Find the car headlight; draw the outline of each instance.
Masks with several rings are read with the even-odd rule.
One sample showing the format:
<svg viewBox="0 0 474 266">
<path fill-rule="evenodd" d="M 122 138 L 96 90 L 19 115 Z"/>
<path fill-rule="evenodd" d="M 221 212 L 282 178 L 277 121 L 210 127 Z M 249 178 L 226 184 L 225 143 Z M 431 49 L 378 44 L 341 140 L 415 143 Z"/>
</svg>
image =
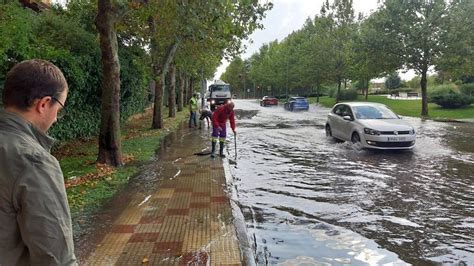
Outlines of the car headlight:
<svg viewBox="0 0 474 266">
<path fill-rule="evenodd" d="M 364 128 L 364 133 L 370 135 L 380 135 L 380 132 L 379 131 L 368 128 Z"/>
<path fill-rule="evenodd" d="M 215 104 L 215 100 L 211 100 L 211 104 Z"/>
<path fill-rule="evenodd" d="M 409 132 L 410 135 L 414 135 L 415 134 L 415 130 L 412 128 Z"/>
</svg>

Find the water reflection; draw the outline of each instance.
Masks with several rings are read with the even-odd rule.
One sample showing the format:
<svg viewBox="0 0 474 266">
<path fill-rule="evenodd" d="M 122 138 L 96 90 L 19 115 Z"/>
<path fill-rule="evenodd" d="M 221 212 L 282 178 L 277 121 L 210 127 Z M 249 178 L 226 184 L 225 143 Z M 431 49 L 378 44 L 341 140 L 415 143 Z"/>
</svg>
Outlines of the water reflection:
<svg viewBox="0 0 474 266">
<path fill-rule="evenodd" d="M 439 123 L 406 118 L 418 131 L 417 145 L 413 151 L 371 151 L 361 150 L 349 143 L 337 143 L 326 138 L 323 128 L 328 110 L 312 106 L 309 112 L 292 113 L 279 108 L 266 108 L 258 106 L 258 102 L 238 101 L 236 107 L 252 114 L 251 119 L 246 116 L 238 121 L 239 130 L 237 167 L 232 168 L 240 204 L 246 220 L 250 238 L 254 244 L 255 254 L 259 263 L 292 265 L 308 263 L 312 265 L 339 264 L 380 264 L 392 262 L 417 264 L 438 262 L 474 264 L 473 205 L 473 195 L 474 145 L 472 139 L 474 128 L 472 124 Z"/>
</svg>

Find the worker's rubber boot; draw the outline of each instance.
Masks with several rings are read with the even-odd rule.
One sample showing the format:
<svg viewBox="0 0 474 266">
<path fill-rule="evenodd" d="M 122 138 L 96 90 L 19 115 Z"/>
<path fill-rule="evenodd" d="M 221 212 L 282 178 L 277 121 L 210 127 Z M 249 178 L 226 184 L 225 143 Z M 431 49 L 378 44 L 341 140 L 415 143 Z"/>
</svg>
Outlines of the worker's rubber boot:
<svg viewBox="0 0 474 266">
<path fill-rule="evenodd" d="M 215 157 L 216 143 L 218 143 L 214 141 L 210 142 L 212 143 L 212 148 L 210 157 L 211 156 L 213 158 Z"/>
<path fill-rule="evenodd" d="M 224 152 L 224 143 L 222 140 L 220 143 L 220 149 L 219 153 L 220 157 L 224 158 L 225 157 Z"/>
</svg>

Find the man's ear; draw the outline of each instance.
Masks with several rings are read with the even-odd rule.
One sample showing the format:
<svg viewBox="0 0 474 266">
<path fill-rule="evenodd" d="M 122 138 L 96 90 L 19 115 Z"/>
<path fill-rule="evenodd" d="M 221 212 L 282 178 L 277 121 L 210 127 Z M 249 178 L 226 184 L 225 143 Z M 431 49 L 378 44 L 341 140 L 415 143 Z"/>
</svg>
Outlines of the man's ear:
<svg viewBox="0 0 474 266">
<path fill-rule="evenodd" d="M 35 100 L 34 104 L 35 108 L 36 111 L 41 114 L 44 113 L 45 110 L 48 105 L 52 103 L 51 102 L 52 98 L 49 96 L 45 96 L 45 97 Z"/>
</svg>

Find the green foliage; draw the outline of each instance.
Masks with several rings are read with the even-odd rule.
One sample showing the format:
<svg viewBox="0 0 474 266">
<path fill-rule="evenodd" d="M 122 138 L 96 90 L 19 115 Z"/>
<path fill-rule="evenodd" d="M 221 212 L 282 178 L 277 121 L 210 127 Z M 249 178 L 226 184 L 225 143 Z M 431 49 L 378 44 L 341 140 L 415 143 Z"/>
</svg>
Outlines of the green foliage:
<svg viewBox="0 0 474 266">
<path fill-rule="evenodd" d="M 246 88 L 250 88 L 251 84 L 248 80 L 249 76 L 245 63 L 240 57 L 235 57 L 230 63 L 225 72 L 221 75 L 221 79 L 225 82 L 230 84 L 232 88 L 232 93 L 239 95 L 242 97 L 245 95 L 244 84 Z"/>
<path fill-rule="evenodd" d="M 393 72 L 395 73 L 392 73 L 386 78 L 385 83 L 385 87 L 390 90 L 399 88 L 400 86 L 401 88 L 401 79 L 398 74 L 399 73 Z"/>
<path fill-rule="evenodd" d="M 468 83 L 466 84 L 462 84 L 460 87 L 460 92 L 465 95 L 467 95 L 471 97 L 474 97 L 474 83 Z"/>
<path fill-rule="evenodd" d="M 465 107 L 471 104 L 472 100 L 472 98 L 453 91 L 454 90 L 450 90 L 448 93 L 436 94 L 431 96 L 431 101 L 439 105 L 444 108 L 448 108 L 452 109 Z"/>
<path fill-rule="evenodd" d="M 360 90 L 367 89 L 368 85 L 365 80 L 359 80 L 355 82 L 353 86 L 355 89 Z"/>
<path fill-rule="evenodd" d="M 128 46 L 120 45 L 119 49 L 119 53 L 121 72 L 120 80 L 121 84 L 120 112 L 122 120 L 126 119 L 135 113 L 143 111 L 145 107 L 149 105 L 148 99 L 149 97 L 148 85 L 151 78 L 150 74 L 151 72 L 151 64 L 144 50 L 136 46 Z"/>
<path fill-rule="evenodd" d="M 472 30 L 474 26 L 474 1 L 470 0 L 459 0 L 451 2 L 448 15 L 446 18 L 446 22 L 442 26 L 447 29 L 441 36 L 441 41 L 446 44 L 443 47 L 443 55 L 440 59 L 436 68 L 449 72 L 454 80 L 460 79 L 464 76 L 474 74 L 474 53 L 472 47 L 474 47 L 474 35 Z"/>
<path fill-rule="evenodd" d="M 354 100 L 357 99 L 358 94 L 356 89 L 341 89 L 339 96 L 339 100 L 344 101 Z"/>
<path fill-rule="evenodd" d="M 78 16 L 84 16 L 94 11 L 89 5 L 81 6 L 78 1 L 73 1 L 74 12 L 60 11 L 54 11 L 37 14 L 14 3 L 0 6 L 0 55 L 0 86 L 8 70 L 16 63 L 26 59 L 39 58 L 49 60 L 58 66 L 64 74 L 69 86 L 69 95 L 66 103 L 67 115 L 61 120 L 54 124 L 49 133 L 54 137 L 61 140 L 97 135 L 99 126 L 101 102 L 100 103 L 101 63 L 101 56 L 95 31 L 88 31 L 93 28 L 90 23 L 80 24 Z M 144 50 L 136 46 L 120 44 L 121 80 L 121 115 L 123 119 L 143 109 L 148 103 L 147 99 L 148 95 L 149 64 Z M 1 85 L 0 90 L 4 90 Z"/>
<path fill-rule="evenodd" d="M 36 47 L 33 32 L 33 25 L 37 22 L 37 17 L 32 14 L 32 11 L 27 11 L 21 7 L 19 1 L 15 1 L 8 4 L 4 4 L 0 5 L 0 90 L 3 90 L 3 82 L 8 71 L 16 63 L 35 56 L 36 52 Z"/>
<path fill-rule="evenodd" d="M 429 102 L 433 102 L 433 97 L 436 97 L 440 95 L 444 95 L 456 90 L 456 88 L 454 85 L 448 84 L 444 84 L 446 85 L 441 85 L 430 87 L 429 86 L 428 95 L 428 100 Z"/>
<path fill-rule="evenodd" d="M 356 89 L 341 89 L 340 92 L 339 96 L 339 100 L 344 101 L 353 100 L 357 99 L 358 94 Z M 337 87 L 333 87 L 328 89 L 328 96 L 332 98 L 336 98 L 337 96 Z"/>
<path fill-rule="evenodd" d="M 420 87 L 421 78 L 418 76 L 416 76 L 414 77 L 410 80 L 406 82 L 407 86 L 413 89 L 419 89 Z"/>
</svg>

